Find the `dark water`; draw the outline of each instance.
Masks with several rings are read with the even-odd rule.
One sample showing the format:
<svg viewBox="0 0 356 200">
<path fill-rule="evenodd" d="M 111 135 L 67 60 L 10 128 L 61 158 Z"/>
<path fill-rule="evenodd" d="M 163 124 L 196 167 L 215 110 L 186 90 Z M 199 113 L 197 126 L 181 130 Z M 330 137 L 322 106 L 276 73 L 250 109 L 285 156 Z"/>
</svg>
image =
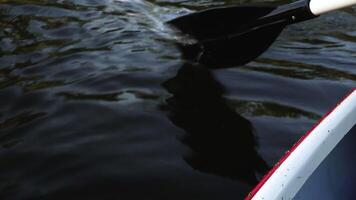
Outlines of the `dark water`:
<svg viewBox="0 0 356 200">
<path fill-rule="evenodd" d="M 351 8 L 324 16 L 315 20 L 289 27 L 269 51 L 256 60 L 243 67 L 210 71 L 203 67 L 187 64 L 180 57 L 180 53 L 174 44 L 176 35 L 162 22 L 193 10 L 248 1 L 206 1 L 156 0 L 146 1 L 102 0 L 44 1 L 6 0 L 0 2 L 0 199 L 195 199 L 242 199 L 265 171 L 277 161 L 291 145 L 356 84 L 356 10 Z"/>
</svg>

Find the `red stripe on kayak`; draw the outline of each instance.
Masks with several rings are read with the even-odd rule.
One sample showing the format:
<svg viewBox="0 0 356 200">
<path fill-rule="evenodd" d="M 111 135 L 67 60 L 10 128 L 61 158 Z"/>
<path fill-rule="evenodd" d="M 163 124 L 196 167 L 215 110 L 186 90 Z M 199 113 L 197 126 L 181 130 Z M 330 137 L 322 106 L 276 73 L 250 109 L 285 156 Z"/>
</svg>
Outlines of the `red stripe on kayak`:
<svg viewBox="0 0 356 200">
<path fill-rule="evenodd" d="M 313 125 L 313 127 L 302 136 L 285 154 L 273 167 L 261 180 L 255 187 L 248 195 L 245 199 L 246 200 L 251 200 L 275 172 L 282 164 L 295 150 L 315 129 L 322 122 L 334 111 L 336 110 L 336 108 L 355 92 L 356 92 L 356 88 L 354 88 L 351 93 L 347 95 L 340 101 L 339 102 L 336 107 L 335 107 L 321 118 L 317 123 Z"/>
</svg>

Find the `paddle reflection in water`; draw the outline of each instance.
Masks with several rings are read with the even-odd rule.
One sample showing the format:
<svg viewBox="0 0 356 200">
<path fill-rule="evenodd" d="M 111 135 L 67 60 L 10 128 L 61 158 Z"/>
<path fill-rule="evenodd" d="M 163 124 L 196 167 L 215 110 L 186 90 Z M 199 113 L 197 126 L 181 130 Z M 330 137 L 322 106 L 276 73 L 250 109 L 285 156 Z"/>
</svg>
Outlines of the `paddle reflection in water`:
<svg viewBox="0 0 356 200">
<path fill-rule="evenodd" d="M 163 87 L 174 96 L 166 100 L 170 111 L 170 118 L 173 123 L 179 127 L 183 128 L 187 133 L 182 142 L 191 148 L 193 153 L 185 157 L 186 162 L 195 169 L 205 173 L 213 174 L 241 181 L 253 185 L 257 183 L 256 172 L 264 173 L 268 168 L 267 164 L 258 154 L 255 148 L 257 144 L 252 125 L 248 120 L 241 116 L 228 106 L 223 98 L 224 90 L 223 86 L 216 80 L 211 72 L 203 66 L 189 64 L 185 64 L 178 72 L 176 76 L 163 83 Z"/>
</svg>

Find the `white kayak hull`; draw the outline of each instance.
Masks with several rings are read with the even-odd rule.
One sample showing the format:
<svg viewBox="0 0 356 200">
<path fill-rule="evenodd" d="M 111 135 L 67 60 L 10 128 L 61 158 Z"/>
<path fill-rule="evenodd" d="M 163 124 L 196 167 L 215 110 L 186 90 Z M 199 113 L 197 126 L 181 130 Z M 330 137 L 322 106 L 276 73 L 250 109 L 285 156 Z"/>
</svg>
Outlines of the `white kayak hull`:
<svg viewBox="0 0 356 200">
<path fill-rule="evenodd" d="M 356 100 L 356 89 L 350 94 L 343 101 L 297 142 L 260 182 L 245 200 L 260 200 L 301 199 L 305 200 L 320 199 L 326 200 L 341 199 L 356 199 Z"/>
<path fill-rule="evenodd" d="M 317 199 L 328 200 L 356 200 L 356 127 L 355 125 L 342 140 L 312 174 L 299 191 L 293 199 L 300 200 L 313 200 Z"/>
</svg>

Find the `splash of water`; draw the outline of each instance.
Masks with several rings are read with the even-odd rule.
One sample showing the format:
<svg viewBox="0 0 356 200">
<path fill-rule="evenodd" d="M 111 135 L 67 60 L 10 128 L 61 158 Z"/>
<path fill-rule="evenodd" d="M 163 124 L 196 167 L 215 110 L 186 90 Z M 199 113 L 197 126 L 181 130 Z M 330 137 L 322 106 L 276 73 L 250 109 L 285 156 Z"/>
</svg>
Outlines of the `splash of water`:
<svg viewBox="0 0 356 200">
<path fill-rule="evenodd" d="M 180 16 L 194 12 L 186 8 L 162 7 L 146 1 L 140 0 L 112 0 L 114 1 L 127 4 L 135 10 L 140 11 L 139 15 L 143 15 L 143 17 L 148 21 L 150 30 L 161 36 L 161 37 L 165 39 L 177 41 L 185 43 L 195 43 L 196 41 L 192 38 L 179 32 L 180 31 L 173 27 L 166 24 L 166 22 Z"/>
</svg>

